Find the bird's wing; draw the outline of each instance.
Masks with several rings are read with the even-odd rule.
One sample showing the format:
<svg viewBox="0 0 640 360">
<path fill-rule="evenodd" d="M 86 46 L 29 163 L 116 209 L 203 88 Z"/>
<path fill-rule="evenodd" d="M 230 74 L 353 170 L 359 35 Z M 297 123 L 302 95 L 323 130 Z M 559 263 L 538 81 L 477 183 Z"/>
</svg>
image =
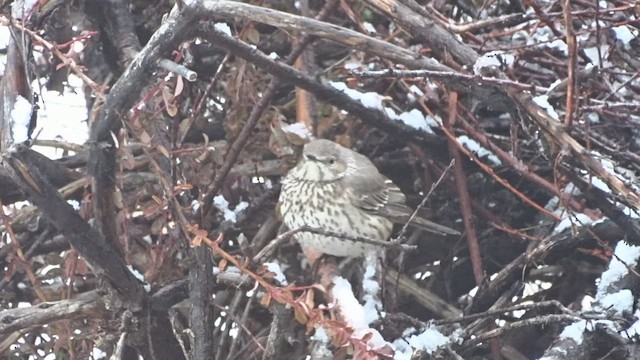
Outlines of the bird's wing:
<svg viewBox="0 0 640 360">
<path fill-rule="evenodd" d="M 378 172 L 377 168 L 369 162 L 359 168 L 352 168 L 349 175 L 343 178 L 344 188 L 351 200 L 352 204 L 367 213 L 384 217 L 395 223 L 406 223 L 409 219 L 413 211 L 406 204 L 406 197 L 398 187 L 390 180 Z M 413 220 L 412 224 L 425 230 L 441 234 L 459 235 L 458 231 L 449 228 L 432 222 L 416 215 Z"/>
<path fill-rule="evenodd" d="M 406 205 L 406 200 L 405 196 L 395 184 L 380 173 L 375 166 L 369 159 L 362 155 L 355 152 L 351 154 L 352 158 L 348 163 L 347 176 L 343 177 L 344 188 L 349 194 L 353 205 L 369 213 L 390 218 L 391 221 L 395 217 L 402 214 L 411 214 L 410 210 Z"/>
</svg>

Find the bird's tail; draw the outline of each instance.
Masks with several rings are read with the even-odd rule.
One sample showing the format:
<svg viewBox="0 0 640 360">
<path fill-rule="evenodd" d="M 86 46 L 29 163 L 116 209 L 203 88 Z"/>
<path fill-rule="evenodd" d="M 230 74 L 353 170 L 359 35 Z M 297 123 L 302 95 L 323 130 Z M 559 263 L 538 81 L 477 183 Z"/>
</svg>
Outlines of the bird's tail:
<svg viewBox="0 0 640 360">
<path fill-rule="evenodd" d="M 438 234 L 445 235 L 459 235 L 462 234 L 458 231 L 442 225 L 433 222 L 423 218 L 419 216 L 415 216 L 409 225 L 419 228 L 423 230 Z"/>
</svg>

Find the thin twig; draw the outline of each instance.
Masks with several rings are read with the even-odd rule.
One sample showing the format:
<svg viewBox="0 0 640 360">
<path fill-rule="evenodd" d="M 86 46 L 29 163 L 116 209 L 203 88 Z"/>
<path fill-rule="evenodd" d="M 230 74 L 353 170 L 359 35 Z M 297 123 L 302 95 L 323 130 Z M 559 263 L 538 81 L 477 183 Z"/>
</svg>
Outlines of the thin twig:
<svg viewBox="0 0 640 360">
<path fill-rule="evenodd" d="M 187 80 L 194 83 L 197 79 L 197 73 L 191 70 L 185 66 L 181 64 L 176 63 L 168 59 L 161 59 L 158 64 L 158 66 L 166 70 L 174 73 L 181 76 Z"/>
<path fill-rule="evenodd" d="M 444 178 L 448 171 L 453 165 L 455 161 L 452 159 L 448 166 L 444 170 L 436 182 L 432 184 L 432 186 L 419 205 L 412 214 L 407 222 L 403 226 L 400 232 L 397 237 L 392 240 L 392 242 L 396 242 L 403 238 L 409 226 L 416 216 L 419 211 L 425 206 L 427 201 L 432 193 L 438 186 Z"/>
<path fill-rule="evenodd" d="M 509 86 L 518 89 L 530 91 L 533 93 L 544 93 L 549 92 L 550 88 L 530 84 L 526 84 L 511 80 L 488 77 L 483 76 L 443 71 L 425 70 L 399 70 L 390 68 L 385 70 L 369 71 L 351 71 L 350 75 L 360 78 L 372 78 L 376 79 L 387 78 L 429 78 L 439 80 L 453 80 L 471 83 L 481 85 L 490 85 L 498 87 L 503 86 Z"/>
<path fill-rule="evenodd" d="M 203 198 L 202 215 L 206 218 L 212 208 L 212 201 L 214 197 L 221 189 L 228 174 L 233 166 L 237 161 L 242 150 L 247 142 L 252 136 L 254 127 L 256 126 L 264 111 L 269 106 L 278 86 L 281 81 L 277 78 L 273 78 L 267 87 L 258 103 L 254 107 L 242 130 L 227 152 L 224 163 L 218 172 L 217 172 L 212 185 Z M 288 65 L 292 65 L 303 51 L 315 38 L 308 35 L 305 35 L 296 48 L 295 47 L 283 63 Z M 328 16 L 337 3 L 335 0 L 326 3 L 322 10 L 318 15 L 319 20 Z"/>
<path fill-rule="evenodd" d="M 37 34 L 37 33 L 27 28 L 17 21 L 13 21 L 3 16 L 0 16 L 0 24 L 7 26 L 12 26 L 26 33 L 40 43 L 66 65 L 79 77 L 83 80 L 84 83 L 92 89 L 95 95 L 102 100 L 105 100 L 104 90 L 105 90 L 104 86 L 100 85 L 95 82 L 85 74 L 81 66 L 76 63 L 75 60 L 67 56 L 60 51 L 57 46 L 53 44 Z"/>
</svg>

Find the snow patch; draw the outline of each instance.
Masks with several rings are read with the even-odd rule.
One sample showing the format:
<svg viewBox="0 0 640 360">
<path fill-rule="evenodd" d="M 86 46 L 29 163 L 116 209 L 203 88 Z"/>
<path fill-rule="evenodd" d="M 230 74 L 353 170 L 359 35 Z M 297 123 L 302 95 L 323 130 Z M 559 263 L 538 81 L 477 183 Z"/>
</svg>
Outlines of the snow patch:
<svg viewBox="0 0 640 360">
<path fill-rule="evenodd" d="M 589 112 L 586 117 L 590 124 L 596 124 L 600 123 L 600 118 L 598 114 L 599 113 L 593 112 Z"/>
<path fill-rule="evenodd" d="M 627 289 L 623 289 L 615 293 L 609 294 L 605 294 L 598 302 L 598 308 L 606 311 L 611 310 L 615 311 L 616 314 L 621 315 L 625 312 L 631 312 L 633 309 L 633 305 L 634 299 L 631 290 Z"/>
<path fill-rule="evenodd" d="M 220 210 L 223 214 L 225 221 L 229 221 L 233 223 L 237 222 L 237 215 L 248 207 L 248 202 L 241 202 L 236 205 L 235 210 L 229 209 L 229 202 L 221 195 L 217 195 L 213 200 L 214 206 Z"/>
<path fill-rule="evenodd" d="M 380 319 L 380 313 L 383 308 L 382 304 L 379 298 L 380 286 L 376 279 L 376 264 L 377 260 L 374 252 L 367 255 L 365 265 L 365 272 L 363 276 L 363 281 L 362 286 L 364 295 L 363 296 L 364 304 L 363 306 L 365 314 L 365 321 L 369 324 L 379 319 Z"/>
<path fill-rule="evenodd" d="M 547 45 L 547 47 L 558 50 L 559 51 L 564 55 L 568 55 L 568 46 L 565 41 L 560 39 L 556 39 Z"/>
<path fill-rule="evenodd" d="M 634 38 L 635 40 L 636 36 L 631 30 L 628 25 L 620 25 L 622 26 L 613 27 L 612 30 L 614 32 L 616 39 L 622 42 L 625 47 L 628 47 L 629 44 Z"/>
<path fill-rule="evenodd" d="M 352 337 L 361 339 L 370 334 L 371 334 L 367 344 L 374 349 L 382 348 L 388 345 L 377 330 L 369 328 L 364 308 L 355 297 L 348 281 L 339 276 L 333 278 L 334 287 L 332 291 L 333 296 L 343 318 L 350 327 L 354 329 Z"/>
<path fill-rule="evenodd" d="M 475 154 L 479 157 L 482 158 L 486 157 L 493 165 L 501 165 L 502 163 L 501 161 L 494 153 L 483 147 L 476 141 L 472 139 L 465 135 L 457 137 L 457 141 L 465 147 L 470 151 Z"/>
<path fill-rule="evenodd" d="M 286 134 L 292 134 L 298 137 L 303 140 L 310 140 L 308 141 L 315 139 L 309 128 L 305 124 L 296 122 L 297 123 L 283 125 L 281 128 Z"/>
<path fill-rule="evenodd" d="M 581 345 L 583 339 L 583 335 L 587 324 L 586 320 L 581 320 L 573 323 L 565 327 L 559 336 L 559 339 L 565 339 L 569 338 L 573 340 L 577 345 Z"/>
<path fill-rule="evenodd" d="M 38 122 L 37 127 L 34 131 L 34 134 L 38 134 L 38 139 L 61 139 L 70 143 L 77 144 L 83 144 L 88 140 L 87 111 L 85 94 L 83 90 L 84 83 L 79 77 L 74 74 L 69 74 L 68 81 L 62 93 L 55 90 L 49 90 L 45 87 L 46 83 L 46 79 L 42 78 L 33 81 L 31 85 L 32 89 L 42 89 L 39 95 L 41 101 L 44 105 L 38 111 Z M 35 150 L 52 159 L 60 158 L 64 153 L 61 149 L 39 146 L 34 146 Z"/>
<path fill-rule="evenodd" d="M 548 101 L 550 96 L 546 95 L 540 95 L 533 98 L 534 103 L 546 110 L 549 115 L 556 120 L 559 120 L 559 116 L 558 114 L 553 107 Z"/>
<path fill-rule="evenodd" d="M 512 67 L 515 62 L 515 56 L 509 53 L 502 51 L 493 51 L 483 55 L 477 59 L 473 66 L 473 70 L 474 74 L 478 75 L 482 75 L 485 68 L 490 68 L 494 67 L 499 69 L 505 66 L 508 67 Z"/>
<path fill-rule="evenodd" d="M 229 36 L 232 36 L 231 30 L 228 24 L 224 23 L 215 23 L 213 28 Z"/>
<path fill-rule="evenodd" d="M 634 314 L 634 318 L 639 319 L 626 330 L 626 331 L 630 336 L 639 335 L 640 335 L 640 309 L 637 309 Z"/>
<path fill-rule="evenodd" d="M 30 14 L 33 8 L 40 0 L 20 0 L 14 1 L 11 5 L 11 15 L 13 19 L 23 19 Z"/>
<path fill-rule="evenodd" d="M 600 45 L 600 54 L 602 59 L 599 58 L 598 53 L 598 47 L 589 47 L 583 48 L 585 55 L 589 58 L 591 62 L 594 66 L 603 67 L 608 67 L 612 64 L 609 61 L 605 60 L 607 58 L 609 50 L 609 45 Z"/>
<path fill-rule="evenodd" d="M 268 271 L 275 274 L 273 278 L 277 281 L 282 285 L 284 286 L 288 285 L 288 283 L 286 277 L 281 269 L 279 263 L 275 262 L 268 262 L 263 264 L 263 266 L 265 266 Z"/>
<path fill-rule="evenodd" d="M 612 284 L 620 279 L 627 274 L 628 270 L 627 266 L 635 268 L 637 262 L 640 257 L 640 247 L 627 244 L 625 241 L 619 241 L 615 249 L 614 256 L 610 262 L 607 270 L 602 275 L 599 283 L 597 287 L 596 300 L 599 301 L 607 295 L 607 291 Z"/>
<path fill-rule="evenodd" d="M 28 130 L 32 114 L 32 104 L 27 99 L 22 96 L 18 95 L 15 101 L 14 106 L 11 112 L 11 127 L 13 139 L 12 139 L 14 143 L 25 143 L 28 139 Z"/>
<path fill-rule="evenodd" d="M 363 26 L 366 31 L 371 34 L 373 34 L 377 33 L 376 29 L 375 28 L 371 23 L 367 22 L 363 22 Z"/>
<path fill-rule="evenodd" d="M 405 330 L 402 339 L 397 339 L 393 344 L 395 347 L 396 351 L 394 359 L 399 360 L 410 360 L 414 351 L 421 350 L 431 354 L 438 350 L 439 348 L 448 344 L 451 342 L 451 338 L 444 335 L 433 325 L 429 325 L 420 334 L 411 334 L 417 331 L 413 328 L 409 328 Z"/>
<path fill-rule="evenodd" d="M 566 229 L 570 228 L 575 222 L 579 226 L 585 226 L 593 223 L 594 221 L 588 216 L 584 214 L 580 213 L 575 215 L 573 218 L 570 216 L 563 219 L 553 230 L 553 234 L 557 234 L 560 233 Z"/>
<path fill-rule="evenodd" d="M 133 274 L 135 278 L 142 282 L 144 284 L 143 286 L 146 292 L 150 292 L 151 288 L 150 284 L 146 282 L 146 281 L 143 274 L 142 274 L 131 265 L 127 265 L 128 270 Z"/>
<path fill-rule="evenodd" d="M 349 88 L 345 83 L 339 82 L 330 82 L 330 85 L 344 93 L 351 98 L 359 102 L 364 106 L 368 108 L 384 111 L 387 116 L 393 120 L 400 121 L 407 125 L 416 129 L 424 131 L 428 133 L 433 134 L 432 128 L 437 127 L 441 124 L 441 120 L 431 116 L 426 116 L 420 111 L 415 109 L 397 114 L 395 110 L 389 107 L 384 106 L 383 103 L 387 98 L 375 92 L 362 92 Z"/>
</svg>

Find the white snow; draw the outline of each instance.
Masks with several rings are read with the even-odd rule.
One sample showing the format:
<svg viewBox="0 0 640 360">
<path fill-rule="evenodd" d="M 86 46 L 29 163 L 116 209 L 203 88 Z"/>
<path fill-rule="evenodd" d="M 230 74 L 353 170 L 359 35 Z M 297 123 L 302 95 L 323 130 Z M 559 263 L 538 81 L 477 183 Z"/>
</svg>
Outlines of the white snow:
<svg viewBox="0 0 640 360">
<path fill-rule="evenodd" d="M 284 286 L 288 285 L 288 283 L 286 277 L 281 269 L 280 264 L 276 262 L 268 262 L 263 264 L 269 272 L 274 273 L 274 277 L 273 278 L 279 283 Z"/>
<path fill-rule="evenodd" d="M 194 200 L 191 202 L 191 206 L 193 210 L 194 211 L 198 211 L 198 210 L 200 207 L 200 202 L 198 200 Z"/>
<path fill-rule="evenodd" d="M 363 65 L 361 61 L 359 60 L 347 60 L 343 65 L 345 69 L 351 71 L 358 70 L 363 68 Z"/>
<path fill-rule="evenodd" d="M 373 34 L 377 33 L 377 32 L 374 26 L 370 23 L 365 21 L 364 23 L 363 21 L 363 26 L 365 30 L 371 34 Z"/>
<path fill-rule="evenodd" d="M 336 276 L 333 280 L 334 286 L 332 293 L 342 316 L 345 321 L 354 331 L 352 335 L 355 338 L 361 339 L 371 333 L 367 345 L 374 349 L 382 348 L 388 345 L 377 330 L 369 328 L 364 308 L 355 297 L 348 281 L 340 276 Z"/>
<path fill-rule="evenodd" d="M 144 277 L 139 271 L 132 267 L 132 265 L 127 265 L 127 267 L 129 270 L 136 278 L 137 279 L 143 282 L 145 281 Z"/>
<path fill-rule="evenodd" d="M 220 210 L 223 214 L 225 221 L 229 221 L 235 223 L 237 220 L 237 215 L 248 207 L 248 203 L 244 202 L 237 203 L 235 210 L 229 209 L 229 202 L 225 199 L 223 195 L 218 195 L 214 197 L 213 202 L 214 206 Z"/>
<path fill-rule="evenodd" d="M 561 39 L 557 39 L 554 33 L 548 27 L 544 27 L 536 27 L 534 32 L 530 33 L 525 30 L 514 33 L 514 39 L 521 40 L 526 40 L 526 45 L 535 45 L 548 48 L 557 50 L 561 52 L 565 57 L 568 53 L 568 47 L 565 41 Z"/>
<path fill-rule="evenodd" d="M 625 312 L 631 312 L 633 309 L 633 305 L 634 299 L 631 290 L 627 289 L 623 289 L 615 293 L 609 294 L 605 294 L 597 303 L 597 308 L 607 311 L 608 310 L 613 310 L 616 314 L 621 315 Z"/>
<path fill-rule="evenodd" d="M 355 329 L 358 328 L 368 327 L 368 322 L 367 324 L 363 308 L 355 297 L 352 291 L 351 284 L 345 279 L 339 276 L 338 276 L 333 279 L 334 287 L 332 293 L 340 309 L 340 311 L 344 319 L 349 325 Z"/>
<path fill-rule="evenodd" d="M 560 51 L 564 56 L 568 55 L 568 46 L 565 41 L 560 39 L 556 39 L 546 46 L 552 49 L 556 49 Z"/>
<path fill-rule="evenodd" d="M 0 26 L 0 49 L 6 49 L 8 46 L 10 40 L 10 36 L 11 36 L 9 28 L 6 26 Z M 5 68 L 7 59 L 6 54 L 0 54 L 0 73 L 4 73 Z"/>
<path fill-rule="evenodd" d="M 619 241 L 615 249 L 615 255 L 611 260 L 608 268 L 602 275 L 599 283 L 597 287 L 596 301 L 599 301 L 607 295 L 607 291 L 613 282 L 615 282 L 627 274 L 628 270 L 627 266 L 635 268 L 639 258 L 640 258 L 640 247 L 627 244 L 625 241 Z"/>
<path fill-rule="evenodd" d="M 501 165 L 502 163 L 500 159 L 491 151 L 483 147 L 476 141 L 472 139 L 465 135 L 457 137 L 457 141 L 464 146 L 470 151 L 475 154 L 479 157 L 482 158 L 486 157 L 493 165 Z"/>
<path fill-rule="evenodd" d="M 546 95 L 540 95 L 533 98 L 534 103 L 546 110 L 549 115 L 556 120 L 559 120 L 559 116 L 558 114 L 548 101 L 550 96 Z"/>
<path fill-rule="evenodd" d="M 345 83 L 339 82 L 330 82 L 330 85 L 339 90 L 345 93 L 349 97 L 362 103 L 365 107 L 380 110 L 384 108 L 382 104 L 386 98 L 382 95 L 375 92 L 362 92 L 349 88 Z"/>
<path fill-rule="evenodd" d="M 573 217 L 569 216 L 563 219 L 553 230 L 553 234 L 557 234 L 569 228 L 575 223 L 578 227 L 589 225 L 595 222 L 588 216 L 582 213 L 578 213 Z"/>
<path fill-rule="evenodd" d="M 351 98 L 358 101 L 368 108 L 384 111 L 387 116 L 393 120 L 400 121 L 413 128 L 433 134 L 433 130 L 430 128 L 438 127 L 442 120 L 440 120 L 431 116 L 425 116 L 422 112 L 417 109 L 415 109 L 397 114 L 395 110 L 389 107 L 383 106 L 383 101 L 387 100 L 386 97 L 375 92 L 362 92 L 349 88 L 345 83 L 339 82 L 330 82 L 330 85 L 344 93 Z"/>
<path fill-rule="evenodd" d="M 623 209 L 623 213 L 628 216 L 635 219 L 638 218 L 640 218 L 640 213 L 634 209 L 632 209 L 628 207 L 624 207 Z"/>
<path fill-rule="evenodd" d="M 393 343 L 395 350 L 394 356 L 394 360 L 410 360 L 413 354 L 413 349 L 407 341 L 402 338 L 396 339 Z"/>
<path fill-rule="evenodd" d="M 44 85 L 47 79 L 35 80 L 32 83 L 32 89 L 43 89 L 39 94 L 43 106 L 38 110 L 38 123 L 34 133 L 38 139 L 47 140 L 57 139 L 76 144 L 84 144 L 88 139 L 87 110 L 85 97 L 82 80 L 73 74 L 68 75 L 68 82 L 65 87 L 62 94 L 58 91 L 48 90 Z M 35 150 L 52 159 L 56 159 L 62 156 L 63 150 L 49 147 L 34 146 Z"/>
<path fill-rule="evenodd" d="M 245 201 L 240 201 L 235 207 L 234 212 L 237 214 L 245 210 L 249 207 L 249 203 Z"/>
<path fill-rule="evenodd" d="M 214 29 L 224 33 L 229 36 L 232 36 L 231 30 L 228 24 L 224 23 L 215 23 L 214 25 Z"/>
<path fill-rule="evenodd" d="M 376 279 L 376 268 L 375 266 L 377 261 L 375 252 L 366 255 L 365 272 L 363 276 L 363 282 L 362 286 L 364 295 L 363 296 L 364 304 L 363 306 L 365 314 L 365 321 L 369 324 L 379 319 L 380 319 L 380 313 L 383 308 L 382 303 L 379 298 L 380 286 Z"/>
<path fill-rule="evenodd" d="M 621 41 L 626 48 L 632 40 L 636 38 L 636 36 L 631 30 L 628 25 L 620 25 L 622 26 L 613 27 L 612 30 L 613 31 L 615 35 L 617 40 Z"/>
<path fill-rule="evenodd" d="M 410 91 L 417 96 L 421 97 L 424 96 L 424 92 L 417 86 L 414 84 L 409 87 Z"/>
<path fill-rule="evenodd" d="M 515 62 L 515 58 L 512 54 L 502 51 L 493 51 L 483 55 L 477 59 L 473 66 L 473 70 L 474 74 L 479 75 L 483 74 L 485 68 L 489 68 L 493 67 L 497 68 L 501 68 L 504 66 L 508 67 L 512 67 Z"/>
<path fill-rule="evenodd" d="M 312 335 L 311 339 L 315 341 L 318 341 L 327 343 L 329 342 L 329 338 L 324 329 L 325 328 L 319 327 L 315 329 L 314 335 Z"/>
<path fill-rule="evenodd" d="M 293 134 L 303 140 L 313 140 L 314 136 L 310 130 L 305 124 L 296 122 L 297 123 L 287 124 L 282 126 L 281 129 L 287 134 Z"/>
<path fill-rule="evenodd" d="M 559 339 L 569 338 L 575 341 L 576 345 L 580 345 L 582 343 L 584 331 L 586 330 L 586 326 L 587 324 L 586 320 L 581 320 L 573 323 L 565 327 L 559 336 Z"/>
<path fill-rule="evenodd" d="M 413 347 L 417 349 L 422 349 L 430 354 L 437 350 L 440 347 L 445 345 L 449 342 L 449 338 L 441 333 L 434 327 L 430 327 L 426 329 L 419 335 L 412 335 L 409 339 L 409 344 Z"/>
<path fill-rule="evenodd" d="M 433 134 L 432 128 L 438 127 L 441 122 L 441 119 L 435 118 L 429 115 L 425 116 L 422 112 L 417 109 L 413 109 L 408 112 L 404 112 L 399 115 L 396 115 L 395 111 L 389 108 L 384 108 L 390 118 L 395 120 L 399 120 L 409 126 L 416 129 L 422 130 L 428 133 Z"/>
<path fill-rule="evenodd" d="M 451 343 L 451 338 L 444 335 L 433 325 L 429 325 L 420 334 L 411 334 L 417 331 L 413 328 L 406 329 L 401 339 L 397 339 L 393 344 L 396 350 L 394 357 L 397 360 L 406 360 L 411 359 L 413 352 L 418 350 L 422 350 L 430 354 L 436 351 L 441 347 Z"/>
<path fill-rule="evenodd" d="M 105 352 L 98 348 L 94 346 L 92 349 L 91 356 L 91 358 L 96 360 L 105 359 L 107 358 L 107 354 Z"/>
<path fill-rule="evenodd" d="M 146 292 L 150 292 L 151 288 L 150 284 L 147 283 L 145 279 L 143 274 L 142 274 L 131 265 L 127 265 L 128 270 L 133 274 L 135 278 L 139 280 L 144 284 L 143 286 Z"/>
<path fill-rule="evenodd" d="M 600 53 L 602 57 L 602 63 L 598 56 L 598 47 L 587 47 L 583 48 L 584 53 L 590 60 L 593 65 L 598 66 L 608 67 L 612 64 L 608 60 L 604 60 L 607 58 L 609 50 L 609 45 L 600 45 Z"/>
<path fill-rule="evenodd" d="M 229 273 L 240 274 L 242 273 L 239 268 L 238 268 L 234 266 L 227 266 L 224 270 L 225 273 Z M 219 267 L 215 266 L 212 269 L 212 271 L 213 275 L 217 275 L 221 273 L 221 269 Z"/>
<path fill-rule="evenodd" d="M 639 335 L 640 335 L 640 309 L 636 309 L 634 316 L 638 320 L 629 327 L 626 331 L 630 336 Z"/>
<path fill-rule="evenodd" d="M 27 99 L 22 96 L 18 95 L 15 101 L 14 106 L 11 112 L 11 127 L 13 139 L 12 139 L 14 143 L 22 143 L 28 140 L 28 130 L 32 112 L 32 105 Z"/>
<path fill-rule="evenodd" d="M 73 207 L 73 209 L 77 211 L 80 210 L 80 204 L 77 200 L 71 199 L 72 200 L 67 200 L 67 203 Z"/>
<path fill-rule="evenodd" d="M 229 204 L 227 200 L 221 195 L 216 195 L 213 200 L 214 204 L 219 210 L 223 212 L 224 217 L 226 221 L 230 221 L 235 222 L 236 220 L 236 213 L 229 209 Z"/>
<path fill-rule="evenodd" d="M 34 6 L 39 0 L 16 0 L 11 5 L 11 15 L 13 19 L 23 19 L 24 17 L 29 15 Z"/>
</svg>

